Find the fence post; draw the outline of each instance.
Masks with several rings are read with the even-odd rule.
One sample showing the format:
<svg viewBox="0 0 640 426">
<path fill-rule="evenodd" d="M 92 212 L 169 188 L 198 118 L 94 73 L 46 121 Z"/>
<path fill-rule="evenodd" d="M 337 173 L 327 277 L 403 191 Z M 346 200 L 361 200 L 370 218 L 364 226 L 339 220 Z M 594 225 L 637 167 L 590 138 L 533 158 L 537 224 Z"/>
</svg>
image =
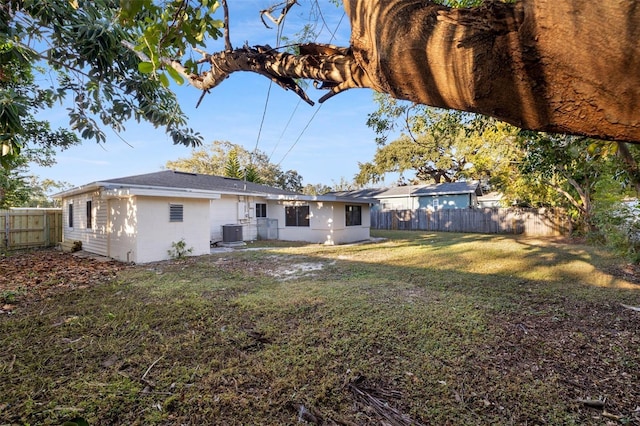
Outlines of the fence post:
<svg viewBox="0 0 640 426">
<path fill-rule="evenodd" d="M 49 215 L 48 211 L 44 210 L 43 211 L 43 219 L 44 233 L 44 237 L 45 247 L 49 247 L 50 245 L 50 234 L 49 219 Z"/>
<path fill-rule="evenodd" d="M 10 235 L 10 230 L 9 217 L 10 219 L 9 210 L 5 211 L 5 239 L 4 243 L 7 250 L 9 249 Z"/>
</svg>

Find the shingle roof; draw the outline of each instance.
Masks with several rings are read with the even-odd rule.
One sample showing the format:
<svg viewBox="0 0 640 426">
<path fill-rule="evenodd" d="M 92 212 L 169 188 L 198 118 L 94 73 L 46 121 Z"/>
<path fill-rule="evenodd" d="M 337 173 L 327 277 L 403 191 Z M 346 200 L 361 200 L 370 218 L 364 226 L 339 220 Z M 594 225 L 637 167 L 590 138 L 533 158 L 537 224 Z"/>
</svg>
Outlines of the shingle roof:
<svg viewBox="0 0 640 426">
<path fill-rule="evenodd" d="M 399 186 L 388 188 L 365 189 L 349 191 L 341 191 L 331 192 L 330 194 L 343 197 L 362 198 L 386 198 L 411 196 L 418 197 L 423 196 L 463 194 L 474 193 L 478 195 L 482 194 L 480 186 L 478 182 L 453 182 L 449 183 Z"/>
<path fill-rule="evenodd" d="M 117 186 L 126 186 L 131 185 L 152 187 L 203 190 L 237 193 L 252 193 L 285 195 L 293 195 L 298 193 L 277 188 L 245 181 L 238 179 L 219 176 L 182 172 L 171 170 L 166 170 L 158 172 L 112 179 L 102 180 L 100 183 Z"/>
</svg>

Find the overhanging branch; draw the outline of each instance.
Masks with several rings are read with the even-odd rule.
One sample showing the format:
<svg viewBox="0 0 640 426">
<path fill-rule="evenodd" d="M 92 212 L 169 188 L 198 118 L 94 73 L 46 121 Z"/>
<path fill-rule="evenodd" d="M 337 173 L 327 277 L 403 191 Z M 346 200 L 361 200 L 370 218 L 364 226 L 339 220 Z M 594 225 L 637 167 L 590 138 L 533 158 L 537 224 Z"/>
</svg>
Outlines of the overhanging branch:
<svg viewBox="0 0 640 426">
<path fill-rule="evenodd" d="M 330 91 L 320 99 L 320 103 L 340 92 L 353 88 L 372 87 L 369 78 L 355 60 L 349 49 L 329 45 L 315 44 L 299 45 L 300 54 L 296 55 L 284 52 L 279 52 L 269 46 L 244 47 L 205 55 L 201 62 L 210 64 L 210 70 L 197 74 L 190 73 L 179 61 L 161 57 L 160 62 L 165 66 L 170 67 L 179 73 L 194 87 L 204 91 L 214 88 L 233 73 L 239 71 L 255 72 L 268 78 L 285 89 L 293 91 L 310 105 L 314 104 L 301 87 L 297 84 L 296 79 L 309 79 L 320 83 L 315 86 Z M 148 57 L 141 52 L 135 50 L 135 46 L 131 43 L 123 41 L 123 45 L 134 52 L 142 61 L 150 61 Z"/>
</svg>

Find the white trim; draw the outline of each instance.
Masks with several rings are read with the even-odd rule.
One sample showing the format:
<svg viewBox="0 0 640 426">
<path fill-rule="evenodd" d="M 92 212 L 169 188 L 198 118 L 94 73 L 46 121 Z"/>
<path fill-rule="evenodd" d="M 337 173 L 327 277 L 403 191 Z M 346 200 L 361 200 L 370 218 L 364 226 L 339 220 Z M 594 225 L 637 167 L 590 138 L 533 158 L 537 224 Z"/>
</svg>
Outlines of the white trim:
<svg viewBox="0 0 640 426">
<path fill-rule="evenodd" d="M 267 200 L 284 201 L 320 202 L 339 202 L 351 204 L 379 204 L 379 200 L 374 199 L 356 198 L 351 198 L 332 195 L 319 195 L 289 194 L 279 194 L 281 195 L 272 194 L 265 197 Z"/>
<path fill-rule="evenodd" d="M 183 189 L 168 189 L 157 187 L 158 188 L 140 187 L 128 187 L 114 188 L 105 187 L 102 196 L 107 199 L 112 198 L 126 198 L 134 196 L 167 197 L 189 198 L 206 199 L 213 200 L 221 198 L 221 194 L 218 192 Z"/>
</svg>

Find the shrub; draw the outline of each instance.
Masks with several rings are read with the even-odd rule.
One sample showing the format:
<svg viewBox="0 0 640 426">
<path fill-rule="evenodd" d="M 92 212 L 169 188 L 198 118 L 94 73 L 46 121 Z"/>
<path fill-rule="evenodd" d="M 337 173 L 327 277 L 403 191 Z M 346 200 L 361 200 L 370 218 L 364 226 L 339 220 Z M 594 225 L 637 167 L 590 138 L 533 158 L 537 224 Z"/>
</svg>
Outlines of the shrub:
<svg viewBox="0 0 640 426">
<path fill-rule="evenodd" d="M 167 251 L 169 256 L 174 260 L 178 260 L 184 258 L 193 252 L 193 247 L 187 248 L 186 242 L 183 237 L 180 241 L 171 243 L 172 248 Z"/>
</svg>

